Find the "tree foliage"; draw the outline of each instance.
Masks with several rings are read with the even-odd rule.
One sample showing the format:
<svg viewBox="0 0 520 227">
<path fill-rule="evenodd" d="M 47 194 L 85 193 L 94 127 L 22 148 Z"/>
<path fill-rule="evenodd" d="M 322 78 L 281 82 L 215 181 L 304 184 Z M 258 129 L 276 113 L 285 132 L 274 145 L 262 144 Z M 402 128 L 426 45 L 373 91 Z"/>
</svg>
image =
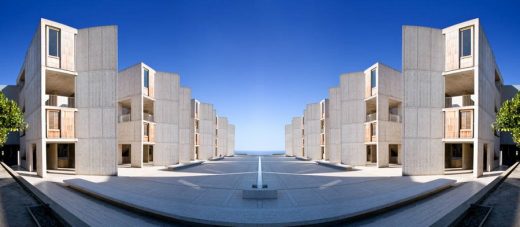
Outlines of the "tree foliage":
<svg viewBox="0 0 520 227">
<path fill-rule="evenodd" d="M 497 115 L 496 121 L 493 125 L 494 129 L 504 132 L 511 132 L 513 139 L 518 147 L 520 144 L 520 93 L 518 93 L 510 100 L 508 100 L 503 103 Z"/>
<path fill-rule="evenodd" d="M 11 132 L 15 132 L 23 130 L 27 127 L 22 112 L 15 101 L 9 99 L 0 91 L 0 147 L 6 142 L 8 133 Z"/>
</svg>

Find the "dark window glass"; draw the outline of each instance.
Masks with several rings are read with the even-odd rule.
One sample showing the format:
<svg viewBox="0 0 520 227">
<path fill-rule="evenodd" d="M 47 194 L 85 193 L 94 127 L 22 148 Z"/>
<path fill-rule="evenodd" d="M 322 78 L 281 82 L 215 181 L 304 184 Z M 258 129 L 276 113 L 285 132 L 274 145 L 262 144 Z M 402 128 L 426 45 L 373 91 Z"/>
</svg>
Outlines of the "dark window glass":
<svg viewBox="0 0 520 227">
<path fill-rule="evenodd" d="M 371 88 L 375 88 L 376 86 L 376 69 L 373 69 L 371 72 Z"/>
<path fill-rule="evenodd" d="M 60 34 L 59 30 L 53 29 L 49 29 L 48 40 L 49 51 L 49 55 L 57 57 L 60 57 L 60 40 L 59 38 Z"/>
<path fill-rule="evenodd" d="M 461 30 L 461 49 L 462 57 L 466 56 L 470 56 L 472 54 L 471 51 L 471 29 Z"/>
<path fill-rule="evenodd" d="M 149 70 L 145 69 L 144 70 L 144 87 L 149 88 Z"/>
</svg>

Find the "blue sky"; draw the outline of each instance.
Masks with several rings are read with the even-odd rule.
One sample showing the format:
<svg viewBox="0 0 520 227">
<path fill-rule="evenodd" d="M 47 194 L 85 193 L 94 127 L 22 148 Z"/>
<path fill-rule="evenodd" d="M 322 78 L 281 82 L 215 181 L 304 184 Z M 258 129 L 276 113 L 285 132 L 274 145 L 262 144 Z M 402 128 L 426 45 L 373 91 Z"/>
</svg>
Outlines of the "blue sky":
<svg viewBox="0 0 520 227">
<path fill-rule="evenodd" d="M 243 0 L 209 1 L 61 1 L 10 1 L 0 0 L 0 42 L 2 46 L 0 60 L 0 84 L 13 84 L 21 66 L 26 49 L 41 17 L 60 22 L 78 28 L 116 24 L 119 30 L 119 69 L 142 61 L 159 71 L 170 71 L 180 73 L 182 85 L 191 88 L 196 99 L 215 104 L 219 115 L 228 117 L 236 126 L 236 150 L 284 150 L 284 126 L 294 115 L 301 115 L 306 104 L 318 101 L 327 96 L 328 88 L 337 86 L 340 73 L 363 70 L 377 61 L 401 70 L 401 25 L 417 25 L 441 28 L 474 18 L 480 18 L 495 54 L 506 84 L 520 84 L 520 77 L 514 69 L 520 62 L 520 47 L 517 42 L 520 35 L 520 17 L 517 13 L 520 3 L 512 1 L 383 1 L 334 1 L 330 0 L 250 1 Z"/>
</svg>

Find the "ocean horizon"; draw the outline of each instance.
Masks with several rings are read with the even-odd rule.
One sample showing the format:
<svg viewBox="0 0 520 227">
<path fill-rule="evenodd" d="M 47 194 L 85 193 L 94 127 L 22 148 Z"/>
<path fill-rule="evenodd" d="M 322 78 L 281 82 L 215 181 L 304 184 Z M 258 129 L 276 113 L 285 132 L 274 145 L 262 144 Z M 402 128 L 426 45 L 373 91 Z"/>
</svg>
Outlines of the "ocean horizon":
<svg viewBox="0 0 520 227">
<path fill-rule="evenodd" d="M 277 150 L 259 151 L 242 150 L 238 151 L 239 150 L 235 151 L 235 154 L 240 155 L 278 155 L 285 154 L 285 151 L 281 150 Z"/>
</svg>

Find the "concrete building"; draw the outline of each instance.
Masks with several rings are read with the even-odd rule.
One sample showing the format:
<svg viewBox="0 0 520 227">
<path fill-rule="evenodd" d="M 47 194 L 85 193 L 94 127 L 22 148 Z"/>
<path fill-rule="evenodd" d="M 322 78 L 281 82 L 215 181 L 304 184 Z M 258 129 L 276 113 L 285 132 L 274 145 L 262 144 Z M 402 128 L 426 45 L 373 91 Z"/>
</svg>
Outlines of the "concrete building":
<svg viewBox="0 0 520 227">
<path fill-rule="evenodd" d="M 179 163 L 181 146 L 179 142 L 181 129 L 187 130 L 190 125 L 184 124 L 184 129 L 180 125 L 180 119 L 188 119 L 190 113 L 186 111 L 181 111 L 181 104 L 180 99 L 187 99 L 183 95 L 191 94 L 181 89 L 179 75 L 171 73 L 158 72 L 143 63 L 139 63 L 124 70 L 119 73 L 118 90 L 118 164 L 129 164 L 133 167 L 141 167 L 146 163 L 157 165 L 171 165 Z"/>
<path fill-rule="evenodd" d="M 365 109 L 366 117 L 364 125 L 364 142 L 366 146 L 367 162 L 375 163 L 379 167 L 387 167 L 389 163 L 398 164 L 402 164 L 401 145 L 401 135 L 402 95 L 402 89 L 401 85 L 402 79 L 401 73 L 382 64 L 377 63 L 364 71 L 365 77 L 365 82 L 364 86 L 365 90 Z"/>
<path fill-rule="evenodd" d="M 501 103 L 500 96 L 503 81 L 492 51 L 478 18 L 442 29 L 412 26 L 403 26 L 403 84 L 404 94 L 403 117 L 403 147 L 404 159 L 403 174 L 408 175 L 441 174 L 450 169 L 469 169 L 476 178 L 482 175 L 483 171 L 491 171 L 498 163 L 500 139 L 498 134 L 493 132 L 491 127 Z"/>
<path fill-rule="evenodd" d="M 402 78 L 399 72 L 379 63 L 376 63 L 363 72 L 343 74 L 340 78 L 340 86 L 329 90 L 329 98 L 314 104 L 309 104 L 304 112 L 303 123 L 304 144 L 302 149 L 307 152 L 296 155 L 316 160 L 323 160 L 335 163 L 342 163 L 350 165 L 366 165 L 374 162 L 378 167 L 387 167 L 390 163 L 401 164 L 401 109 L 402 95 L 401 82 Z M 291 140 L 297 131 L 292 130 L 286 130 L 286 142 L 295 142 Z M 291 124 L 291 129 L 299 124 Z M 291 144 L 293 153 L 296 148 Z"/>
<path fill-rule="evenodd" d="M 478 18 L 442 29 L 411 26 L 403 26 L 403 71 L 402 76 L 397 71 L 378 63 L 370 67 L 362 73 L 353 73 L 342 75 L 339 88 L 330 88 L 328 101 L 325 106 L 325 149 L 324 156 L 315 155 L 316 146 L 314 142 L 315 134 L 316 107 L 309 105 L 304 114 L 305 141 L 302 150 L 310 149 L 308 154 L 299 154 L 314 159 L 322 159 L 352 165 L 363 165 L 367 163 L 374 163 L 379 167 L 385 167 L 391 163 L 403 164 L 403 175 L 418 175 L 443 174 L 447 171 L 471 171 L 475 177 L 481 176 L 484 171 L 489 171 L 498 165 L 500 154 L 500 143 L 508 156 L 513 144 L 507 134 L 500 135 L 491 128 L 503 99 L 512 97 L 519 91 L 516 87 L 503 86 L 503 81 L 492 51 Z M 286 133 L 287 137 L 294 138 L 296 132 L 292 129 L 292 134 Z M 293 140 L 292 151 L 295 152 Z"/>
<path fill-rule="evenodd" d="M 21 165 L 31 171 L 36 171 L 39 176 L 45 176 L 48 169 L 67 169 L 74 170 L 76 174 L 117 175 L 116 158 L 117 137 L 116 126 L 117 113 L 116 108 L 117 64 L 117 26 L 107 26 L 77 29 L 42 18 L 26 53 L 25 59 L 17 79 L 17 85 L 19 89 L 18 102 L 30 127 L 20 135 Z"/>
<path fill-rule="evenodd" d="M 49 170 L 73 171 L 77 174 L 88 175 L 117 175 L 117 164 L 129 164 L 133 167 L 141 167 L 147 163 L 155 165 L 170 165 L 198 159 L 204 160 L 217 156 L 217 147 L 221 147 L 220 155 L 229 155 L 234 153 L 234 126 L 229 124 L 224 117 L 220 126 L 222 133 L 218 135 L 216 113 L 211 104 L 202 104 L 195 112 L 190 89 L 181 87 L 179 76 L 173 73 L 159 72 L 143 63 L 136 64 L 118 73 L 118 65 L 117 26 L 107 26 L 79 29 L 44 19 L 41 19 L 26 55 L 15 86 L 2 87 L 2 92 L 17 100 L 29 127 L 26 131 L 20 133 L 19 140 L 20 147 L 19 162 L 21 166 L 44 177 Z M 18 138 L 10 139 L 8 145 L 16 145 Z M 204 154 L 197 154 L 199 142 Z M 195 119 L 200 119 L 200 125 L 195 125 Z M 220 138 L 223 144 L 216 144 Z M 196 137 L 200 130 L 200 137 Z"/>
</svg>

